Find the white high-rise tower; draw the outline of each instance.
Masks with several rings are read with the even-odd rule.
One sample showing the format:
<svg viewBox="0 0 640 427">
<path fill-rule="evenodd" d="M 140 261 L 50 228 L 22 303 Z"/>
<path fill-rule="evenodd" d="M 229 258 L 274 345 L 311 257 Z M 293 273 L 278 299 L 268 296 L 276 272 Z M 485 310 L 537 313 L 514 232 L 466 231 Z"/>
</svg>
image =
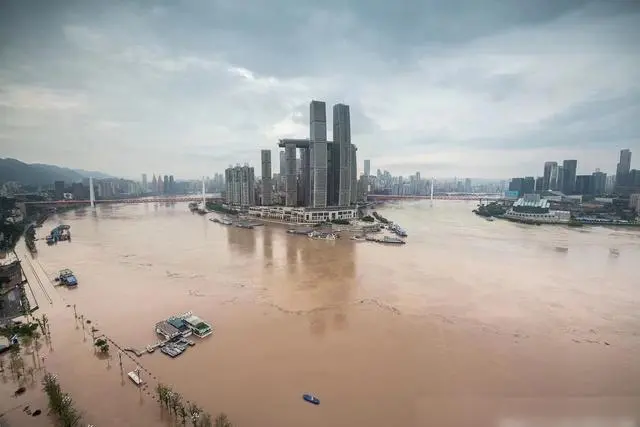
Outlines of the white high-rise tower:
<svg viewBox="0 0 640 427">
<path fill-rule="evenodd" d="M 92 177 L 89 178 L 89 182 L 90 202 L 90 206 L 93 208 L 95 208 L 95 197 L 94 190 L 93 181 Z"/>
<path fill-rule="evenodd" d="M 202 180 L 202 205 L 203 203 L 202 209 L 206 209 L 206 205 L 205 190 L 205 178 L 203 175 Z"/>
<path fill-rule="evenodd" d="M 435 177 L 432 177 L 431 184 L 430 192 L 430 196 L 431 204 L 433 204 L 434 187 L 435 183 Z"/>
</svg>

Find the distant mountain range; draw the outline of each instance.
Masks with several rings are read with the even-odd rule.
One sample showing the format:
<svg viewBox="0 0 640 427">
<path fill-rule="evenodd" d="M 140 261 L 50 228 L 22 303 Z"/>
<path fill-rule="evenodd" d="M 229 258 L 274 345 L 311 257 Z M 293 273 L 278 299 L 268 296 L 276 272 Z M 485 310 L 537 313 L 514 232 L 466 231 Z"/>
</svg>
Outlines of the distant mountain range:
<svg viewBox="0 0 640 427">
<path fill-rule="evenodd" d="M 50 185 L 57 181 L 64 181 L 67 183 L 79 182 L 91 176 L 96 179 L 113 178 L 112 176 L 99 172 L 65 168 L 52 165 L 42 164 L 28 164 L 12 158 L 0 159 L 0 183 L 12 181 L 31 186 Z"/>
</svg>

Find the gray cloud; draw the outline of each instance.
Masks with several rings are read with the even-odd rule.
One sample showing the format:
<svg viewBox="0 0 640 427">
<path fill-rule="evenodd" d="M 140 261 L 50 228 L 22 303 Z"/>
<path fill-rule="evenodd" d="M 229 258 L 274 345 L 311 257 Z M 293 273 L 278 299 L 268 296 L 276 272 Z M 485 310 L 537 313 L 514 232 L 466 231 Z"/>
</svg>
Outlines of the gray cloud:
<svg viewBox="0 0 640 427">
<path fill-rule="evenodd" d="M 422 168 L 425 175 L 498 176 L 539 173 L 544 159 L 578 158 L 580 170 L 614 170 L 618 148 L 640 149 L 640 130 L 637 119 L 640 108 L 640 54 L 636 44 L 640 36 L 640 9 L 635 2 L 454 0 L 409 2 L 403 7 L 380 0 L 318 3 L 307 0 L 209 0 L 107 2 L 63 0 L 35 5 L 28 2 L 5 2 L 0 18 L 0 146 L 3 155 L 136 177 L 142 172 L 164 172 L 182 176 L 210 175 L 231 163 L 249 162 L 258 167 L 259 148 L 275 148 L 277 138 L 308 135 L 308 103 L 313 98 L 327 101 L 329 122 L 333 102 L 351 104 L 353 142 L 359 146 L 358 159 L 371 158 L 373 168 L 386 166 L 402 174 Z"/>
</svg>

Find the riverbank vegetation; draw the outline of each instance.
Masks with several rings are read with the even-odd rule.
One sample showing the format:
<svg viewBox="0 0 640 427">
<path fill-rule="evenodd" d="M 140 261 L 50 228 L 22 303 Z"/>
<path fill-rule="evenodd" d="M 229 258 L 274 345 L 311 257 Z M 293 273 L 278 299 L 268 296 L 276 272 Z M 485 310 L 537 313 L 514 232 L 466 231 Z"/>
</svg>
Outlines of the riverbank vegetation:
<svg viewBox="0 0 640 427">
<path fill-rule="evenodd" d="M 498 217 L 504 215 L 506 212 L 506 208 L 500 204 L 496 202 L 492 202 L 485 205 L 482 205 L 473 211 L 477 215 L 485 217 Z"/>
<path fill-rule="evenodd" d="M 15 246 L 20 237 L 24 231 L 24 225 L 21 223 L 8 223 L 4 221 L 0 221 L 0 252 L 7 252 L 12 250 Z"/>
<path fill-rule="evenodd" d="M 237 210 L 228 208 L 222 205 L 222 204 L 211 202 L 206 202 L 206 208 L 211 211 L 217 212 L 229 215 L 238 215 L 239 212 Z"/>
<path fill-rule="evenodd" d="M 373 211 L 372 214 L 372 216 L 380 222 L 384 224 L 388 224 L 389 222 L 389 220 L 384 217 L 376 212 L 377 211 Z"/>
<path fill-rule="evenodd" d="M 35 226 L 32 224 L 27 227 L 27 228 L 25 232 L 25 243 L 28 249 L 32 254 L 37 253 L 37 249 L 35 243 L 35 238 L 36 240 L 35 233 L 36 233 Z"/>
<path fill-rule="evenodd" d="M 78 427 L 82 418 L 79 411 L 75 408 L 73 400 L 69 394 L 63 392 L 55 374 L 47 373 L 44 376 L 42 383 L 44 392 L 47 396 L 50 412 L 56 419 L 61 426 L 66 427 Z"/>
<path fill-rule="evenodd" d="M 330 222 L 337 225 L 350 225 L 350 221 L 345 219 L 335 219 Z"/>
<path fill-rule="evenodd" d="M 197 404 L 188 401 L 184 402 L 182 396 L 178 393 L 172 390 L 169 386 L 159 383 L 156 387 L 156 395 L 162 409 L 168 410 L 170 415 L 175 416 L 176 422 L 181 421 L 183 426 L 189 421 L 193 427 L 232 427 L 232 424 L 224 413 L 219 414 L 214 421 L 210 414 L 202 410 Z"/>
<path fill-rule="evenodd" d="M 374 217 L 370 215 L 366 215 L 361 218 L 362 221 L 371 223 L 375 222 L 375 218 Z"/>
</svg>

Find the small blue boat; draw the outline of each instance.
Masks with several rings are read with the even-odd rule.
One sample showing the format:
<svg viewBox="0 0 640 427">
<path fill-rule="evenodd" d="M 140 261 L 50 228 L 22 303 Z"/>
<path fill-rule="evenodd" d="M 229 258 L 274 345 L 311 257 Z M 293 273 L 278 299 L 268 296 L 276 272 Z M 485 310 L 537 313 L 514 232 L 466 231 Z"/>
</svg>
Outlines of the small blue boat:
<svg viewBox="0 0 640 427">
<path fill-rule="evenodd" d="M 320 404 L 320 400 L 316 397 L 312 395 L 308 394 L 303 394 L 303 400 L 304 400 L 315 405 L 319 405 Z"/>
</svg>

